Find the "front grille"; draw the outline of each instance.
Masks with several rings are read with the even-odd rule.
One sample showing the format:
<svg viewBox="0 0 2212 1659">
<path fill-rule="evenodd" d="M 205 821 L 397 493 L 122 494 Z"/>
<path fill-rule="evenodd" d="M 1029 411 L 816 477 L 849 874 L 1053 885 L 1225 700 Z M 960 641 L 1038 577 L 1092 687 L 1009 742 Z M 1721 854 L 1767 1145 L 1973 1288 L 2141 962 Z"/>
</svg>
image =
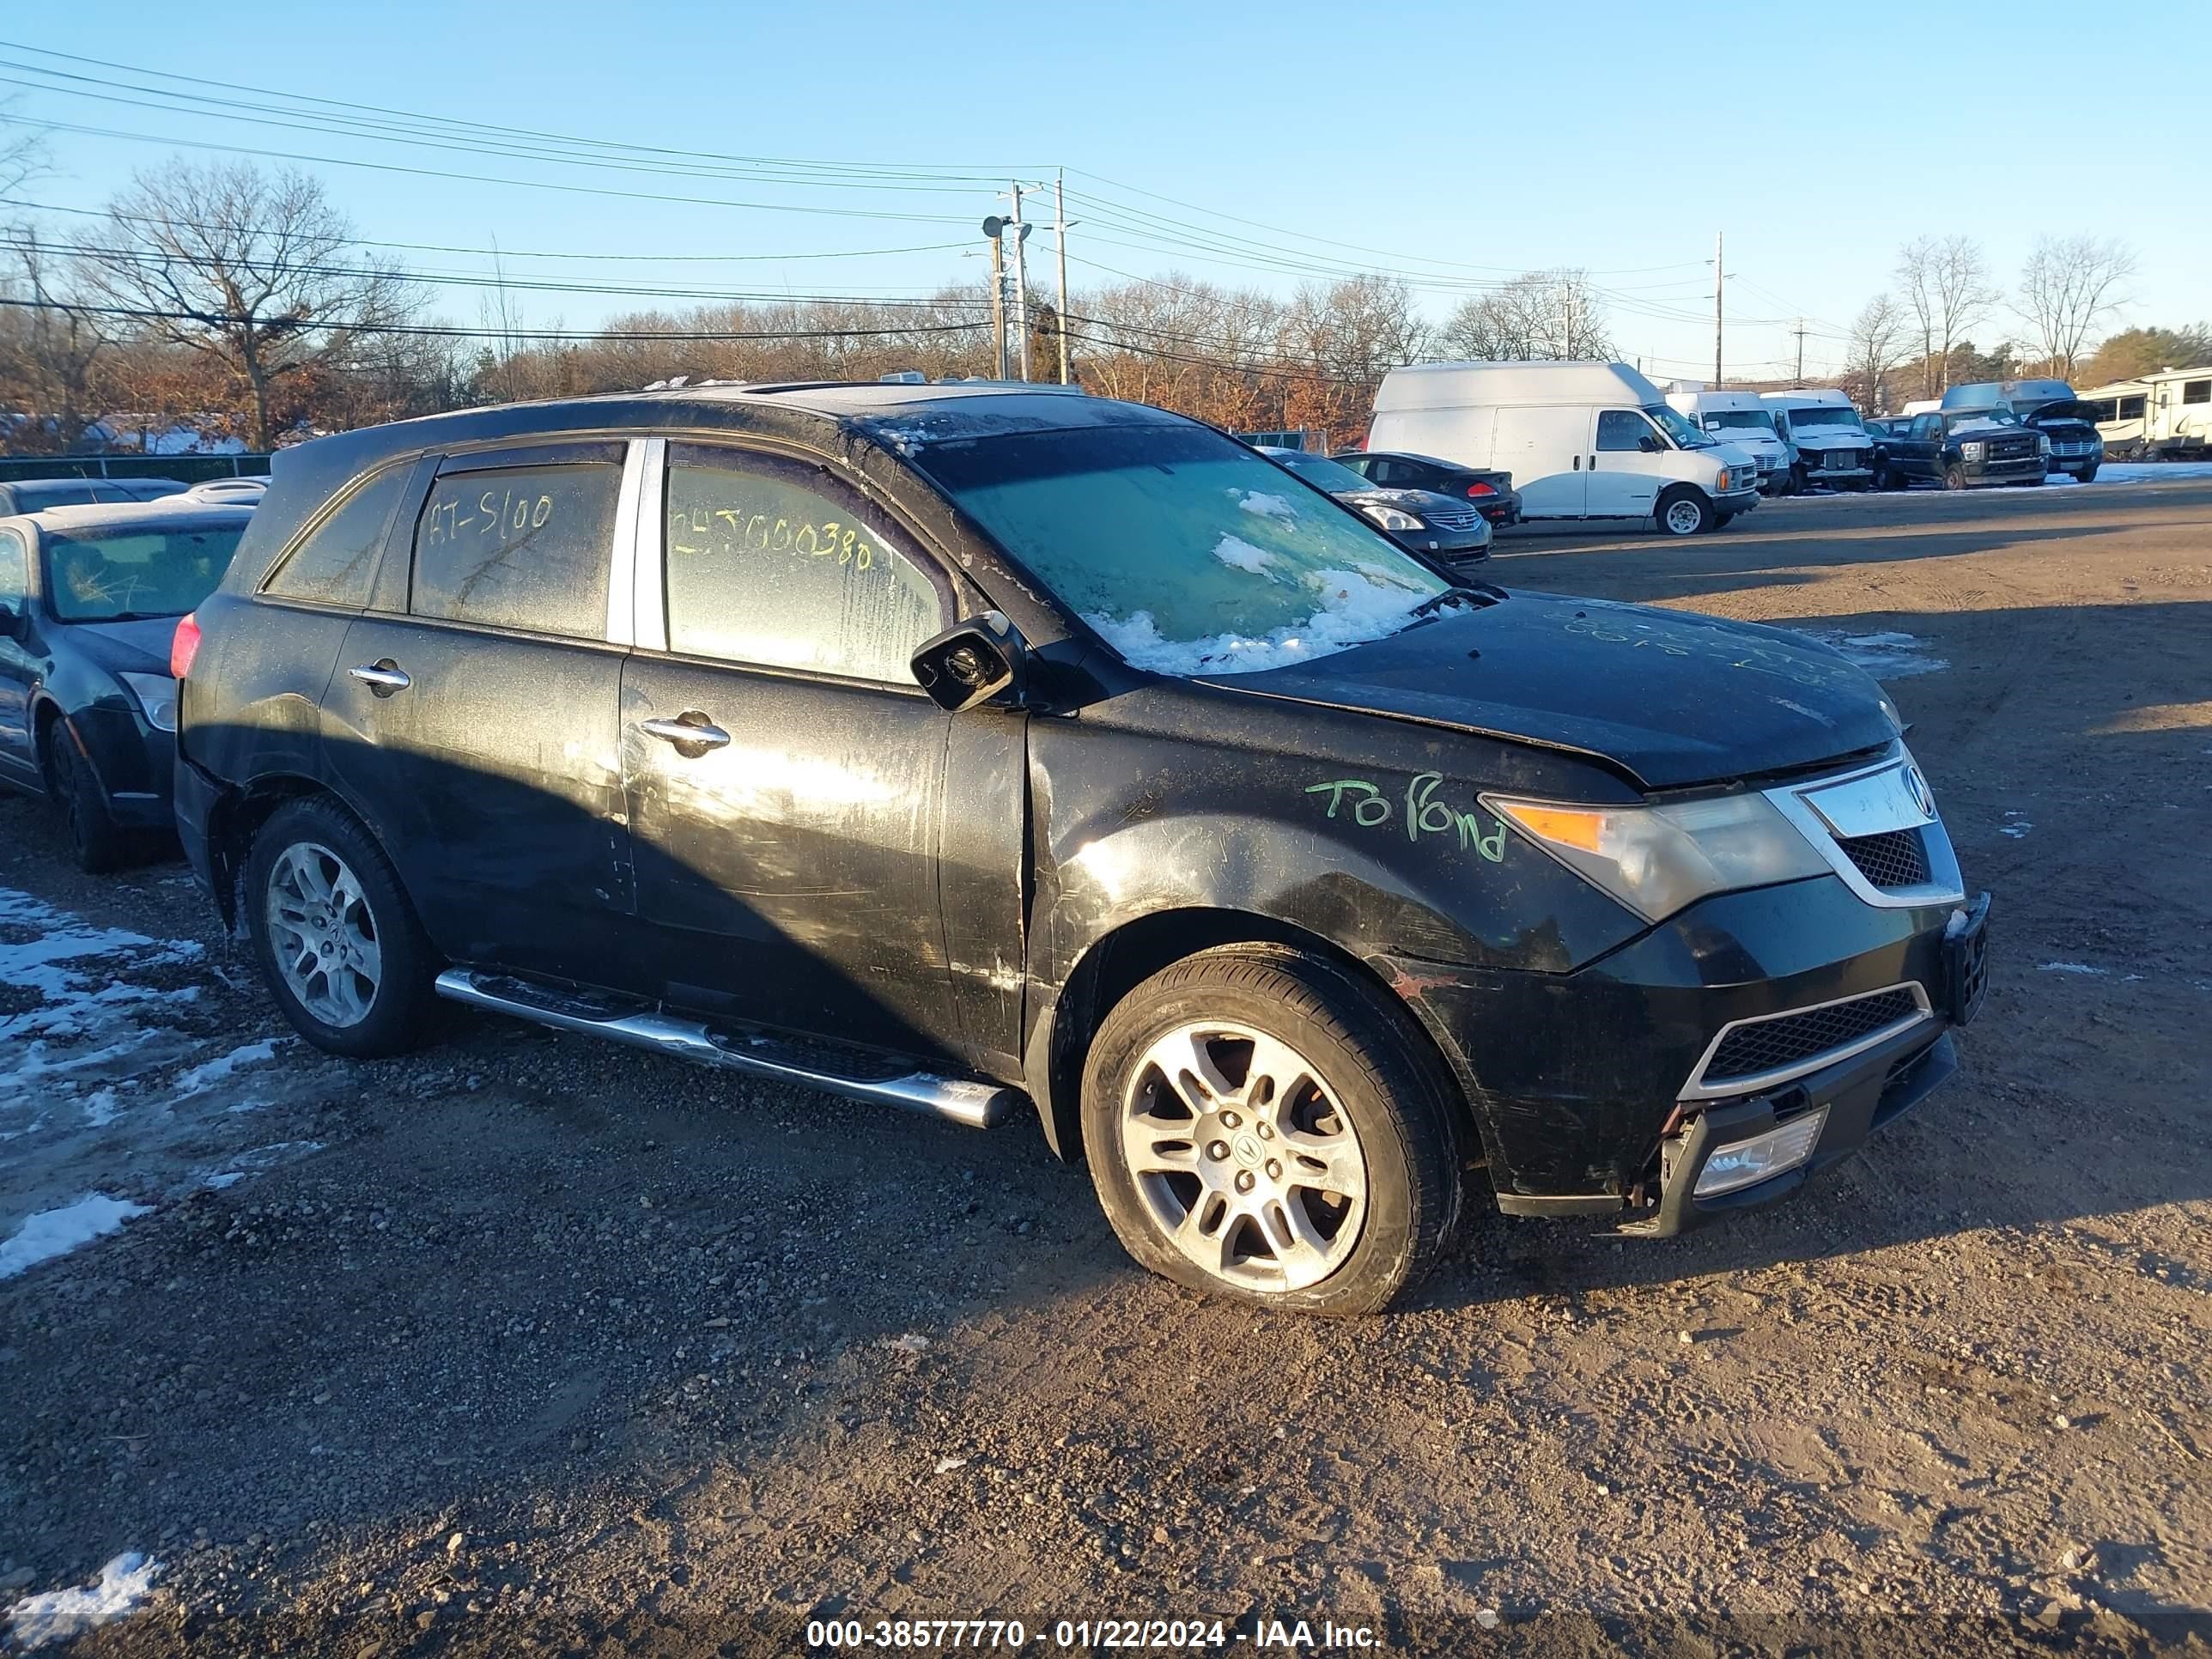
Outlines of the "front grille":
<svg viewBox="0 0 2212 1659">
<path fill-rule="evenodd" d="M 1796 1066 L 1855 1042 L 1886 1026 L 1919 1014 L 1919 1004 L 1909 989 L 1899 988 L 1825 1006 L 1746 1023 L 1729 1030 L 1698 1079 L 1704 1087 Z"/>
<path fill-rule="evenodd" d="M 1480 520 L 1480 513 L 1474 507 L 1452 507 L 1422 510 L 1429 523 L 1436 528 L 1456 531 L 1473 528 Z"/>
<path fill-rule="evenodd" d="M 1991 441 L 1989 454 L 1992 459 L 2008 459 L 2031 456 L 2038 453 L 2034 440 L 2014 438 Z"/>
<path fill-rule="evenodd" d="M 1917 830 L 1902 830 L 1853 837 L 1838 837 L 1838 844 L 1869 883 L 1878 889 L 1899 889 L 1923 884 L 1930 878 L 1923 842 Z"/>
</svg>

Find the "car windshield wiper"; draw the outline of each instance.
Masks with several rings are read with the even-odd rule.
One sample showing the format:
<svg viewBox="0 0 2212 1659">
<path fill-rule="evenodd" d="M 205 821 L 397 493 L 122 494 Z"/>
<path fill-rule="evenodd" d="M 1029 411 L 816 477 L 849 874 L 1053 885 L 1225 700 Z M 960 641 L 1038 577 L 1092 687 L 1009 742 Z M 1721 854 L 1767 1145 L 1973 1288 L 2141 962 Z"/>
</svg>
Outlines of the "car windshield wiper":
<svg viewBox="0 0 2212 1659">
<path fill-rule="evenodd" d="M 1505 597 L 1504 591 L 1483 586 L 1453 586 L 1419 603 L 1408 612 L 1408 620 L 1401 632 L 1431 621 L 1448 605 L 1463 605 L 1474 609 L 1486 608 L 1500 601 Z"/>
</svg>

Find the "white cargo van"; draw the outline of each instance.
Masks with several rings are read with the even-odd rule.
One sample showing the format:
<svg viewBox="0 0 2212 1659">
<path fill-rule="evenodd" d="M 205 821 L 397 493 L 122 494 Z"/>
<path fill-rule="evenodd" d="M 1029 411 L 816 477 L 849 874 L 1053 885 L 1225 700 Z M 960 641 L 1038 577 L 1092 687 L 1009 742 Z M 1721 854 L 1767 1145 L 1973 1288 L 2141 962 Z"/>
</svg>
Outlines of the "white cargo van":
<svg viewBox="0 0 2212 1659">
<path fill-rule="evenodd" d="M 1669 389 L 1665 400 L 1719 441 L 1747 451 L 1756 465 L 1760 493 L 1771 494 L 1783 488 L 1789 479 L 1791 459 L 1790 446 L 1781 438 L 1771 410 L 1757 393 L 1741 390 Z"/>
<path fill-rule="evenodd" d="M 1871 487 L 1873 440 L 1847 395 L 1835 388 L 1810 388 L 1761 393 L 1762 400 L 1776 416 L 1778 429 L 1793 449 L 1792 488 L 1799 490 L 1816 483 L 1844 489 L 1863 490 Z"/>
<path fill-rule="evenodd" d="M 1738 452 L 1724 449 L 1668 404 L 1652 383 L 1628 364 L 1588 362 L 1426 363 L 1391 370 L 1378 390 L 1368 448 L 1432 455 L 1467 465 L 1511 471 L 1524 520 L 1650 519 L 1667 532 L 1683 537 L 1723 523 L 1758 504 L 1757 468 Z"/>
</svg>

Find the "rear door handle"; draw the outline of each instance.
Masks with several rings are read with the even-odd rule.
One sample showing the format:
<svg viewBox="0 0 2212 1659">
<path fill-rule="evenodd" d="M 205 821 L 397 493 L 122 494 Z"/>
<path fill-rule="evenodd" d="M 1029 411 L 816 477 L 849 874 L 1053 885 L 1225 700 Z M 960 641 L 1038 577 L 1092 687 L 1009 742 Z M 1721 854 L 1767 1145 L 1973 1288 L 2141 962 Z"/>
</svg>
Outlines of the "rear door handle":
<svg viewBox="0 0 2212 1659">
<path fill-rule="evenodd" d="M 641 731 L 677 746 L 680 751 L 689 750 L 702 752 L 726 746 L 732 741 L 729 733 L 696 711 L 690 711 L 678 719 L 650 719 L 640 721 Z"/>
<path fill-rule="evenodd" d="M 411 678 L 387 657 L 373 665 L 353 666 L 347 671 L 350 677 L 368 685 L 375 696 L 386 697 L 411 685 Z"/>
</svg>

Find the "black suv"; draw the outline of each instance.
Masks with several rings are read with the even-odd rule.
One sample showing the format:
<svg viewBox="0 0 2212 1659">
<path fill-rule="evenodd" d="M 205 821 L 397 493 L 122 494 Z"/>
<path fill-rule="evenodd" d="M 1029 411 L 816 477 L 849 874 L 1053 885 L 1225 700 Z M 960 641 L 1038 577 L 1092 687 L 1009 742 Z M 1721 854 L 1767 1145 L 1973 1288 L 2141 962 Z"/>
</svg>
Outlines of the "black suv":
<svg viewBox="0 0 2212 1659">
<path fill-rule="evenodd" d="M 2008 410 L 1929 411 L 1891 422 L 1889 432 L 1876 438 L 1877 486 L 1886 489 L 1904 489 L 1917 482 L 1934 482 L 1950 490 L 2010 483 L 2039 485 L 2045 481 L 2050 441 L 2025 425 Z"/>
<path fill-rule="evenodd" d="M 1187 1285 L 1278 1305 L 1343 1312 L 1384 1306 L 1454 1237 L 1471 1164 L 1511 1213 L 1601 1213 L 1653 1234 L 1787 1193 L 1942 1081 L 1981 989 L 1985 897 L 1972 901 L 1895 708 L 1859 668 L 1799 636 L 1680 613 L 1454 584 L 1334 501 L 1211 428 L 1156 410 L 1041 388 L 816 385 L 687 390 L 471 411 L 325 438 L 285 452 L 225 584 L 180 629 L 179 825 L 188 854 L 301 1033 L 333 1053 L 380 1055 L 424 1040 L 432 995 L 982 1126 L 1032 1109 L 1060 1155 L 1085 1157 L 1113 1227 L 1139 1261 Z"/>
</svg>

